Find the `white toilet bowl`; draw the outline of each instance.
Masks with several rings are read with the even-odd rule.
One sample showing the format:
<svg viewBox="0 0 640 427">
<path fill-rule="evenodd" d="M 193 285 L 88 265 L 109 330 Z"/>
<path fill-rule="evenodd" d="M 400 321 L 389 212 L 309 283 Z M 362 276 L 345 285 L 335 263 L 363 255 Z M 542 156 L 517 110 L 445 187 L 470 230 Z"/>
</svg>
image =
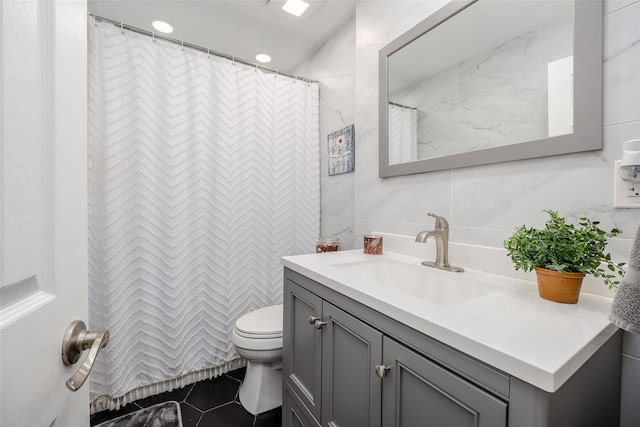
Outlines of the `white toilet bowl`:
<svg viewBox="0 0 640 427">
<path fill-rule="evenodd" d="M 237 320 L 232 335 L 232 341 L 238 354 L 247 360 L 247 370 L 239 391 L 240 402 L 247 411 L 254 415 L 273 409 L 282 405 L 282 353 L 283 341 L 282 337 L 283 321 L 283 305 L 276 305 L 259 309 L 246 314 Z"/>
</svg>

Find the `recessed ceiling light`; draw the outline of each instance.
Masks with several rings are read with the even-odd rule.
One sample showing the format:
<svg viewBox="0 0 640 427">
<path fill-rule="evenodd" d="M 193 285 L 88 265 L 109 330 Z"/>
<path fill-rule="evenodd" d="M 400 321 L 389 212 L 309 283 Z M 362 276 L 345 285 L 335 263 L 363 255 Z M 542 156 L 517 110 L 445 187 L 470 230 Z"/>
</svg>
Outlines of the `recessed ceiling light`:
<svg viewBox="0 0 640 427">
<path fill-rule="evenodd" d="M 164 33 L 169 33 L 173 32 L 173 26 L 169 23 L 165 21 L 161 20 L 153 20 L 152 22 L 152 26 L 158 31 Z"/>
<path fill-rule="evenodd" d="M 282 9 L 291 14 L 297 17 L 301 16 L 304 12 L 309 6 L 309 3 L 302 0 L 287 0 Z"/>
<path fill-rule="evenodd" d="M 255 59 L 259 62 L 263 63 L 267 63 L 271 61 L 271 57 L 269 55 L 261 53 L 259 53 L 255 55 Z"/>
</svg>

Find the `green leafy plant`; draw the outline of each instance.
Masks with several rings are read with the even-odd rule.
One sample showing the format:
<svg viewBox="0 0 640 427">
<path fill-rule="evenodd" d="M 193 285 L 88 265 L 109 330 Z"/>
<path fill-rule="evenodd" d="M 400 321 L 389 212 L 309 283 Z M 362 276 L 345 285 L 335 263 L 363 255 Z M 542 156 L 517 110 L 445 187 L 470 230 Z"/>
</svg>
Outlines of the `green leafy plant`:
<svg viewBox="0 0 640 427">
<path fill-rule="evenodd" d="M 614 228 L 608 232 L 598 228 L 599 221 L 593 221 L 587 218 L 580 218 L 579 227 L 567 223 L 556 211 L 546 210 L 550 217 L 544 229 L 528 228 L 524 226 L 518 227 L 512 236 L 504 241 L 504 245 L 517 270 L 521 269 L 528 272 L 537 267 L 562 272 L 579 272 L 603 278 L 605 283 L 610 289 L 617 286 L 620 278 L 624 276 L 623 263 L 613 263 L 610 253 L 603 253 L 609 237 L 613 237 L 621 234 L 621 230 Z M 607 270 L 601 268 L 601 264 L 605 265 Z"/>
</svg>

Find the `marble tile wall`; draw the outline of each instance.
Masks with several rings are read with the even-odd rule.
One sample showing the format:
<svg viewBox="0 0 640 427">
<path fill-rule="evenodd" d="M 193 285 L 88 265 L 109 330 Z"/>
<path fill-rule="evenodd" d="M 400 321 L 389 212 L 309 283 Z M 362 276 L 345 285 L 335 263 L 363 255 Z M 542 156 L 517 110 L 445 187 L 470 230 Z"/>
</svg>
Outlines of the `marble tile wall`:
<svg viewBox="0 0 640 427">
<path fill-rule="evenodd" d="M 378 50 L 442 6 L 447 1 L 394 1 L 358 0 L 356 7 L 356 15 L 315 53 L 298 73 L 320 80 L 323 88 L 321 119 L 323 135 L 355 121 L 356 145 L 356 173 L 333 177 L 327 177 L 326 156 L 322 161 L 322 233 L 340 236 L 344 248 L 362 247 L 362 236 L 372 230 L 411 236 L 433 227 L 433 220 L 425 215 L 429 211 L 445 216 L 451 224 L 451 240 L 456 242 L 502 248 L 502 242 L 518 225 L 542 226 L 547 218 L 542 209 L 553 209 L 573 220 L 585 216 L 600 220 L 603 228 L 619 227 L 624 235 L 611 240 L 609 247 L 615 260 L 627 261 L 636 231 L 640 225 L 640 210 L 613 209 L 613 161 L 621 158 L 621 143 L 640 136 L 640 0 L 604 0 L 604 150 L 384 179 L 378 178 Z M 625 336 L 622 415 L 623 427 L 640 423 L 640 410 L 635 403 L 635 397 L 640 395 L 640 338 L 629 334 Z M 324 153 L 327 140 L 322 140 Z"/>
<path fill-rule="evenodd" d="M 296 70 L 297 74 L 320 82 L 320 101 L 321 169 L 321 236 L 338 236 L 343 250 L 353 249 L 354 240 L 355 190 L 355 172 L 328 176 L 328 156 L 327 135 L 354 123 L 355 119 L 354 99 L 355 95 L 355 14 L 346 22 L 326 41 L 313 52 Z M 358 166 L 358 160 L 356 156 L 356 169 Z M 354 138 L 358 139 L 357 132 Z"/>
<path fill-rule="evenodd" d="M 437 73 L 430 78 L 390 95 L 390 101 L 417 108 L 418 121 L 417 128 L 417 159 L 453 154 L 458 151 L 458 114 L 459 110 L 458 83 L 458 66 L 450 66 Z M 395 145 L 396 140 L 391 138 Z"/>
<path fill-rule="evenodd" d="M 567 17 L 540 28 L 526 32 L 452 66 L 448 66 L 429 78 L 390 94 L 390 101 L 414 107 L 418 109 L 418 159 L 492 147 L 544 137 L 548 135 L 547 102 L 547 63 L 572 55 L 572 21 Z"/>
<path fill-rule="evenodd" d="M 539 138 L 540 134 L 540 109 L 539 80 L 537 66 L 539 52 L 538 31 L 531 31 L 502 44 L 494 50 L 462 62 L 458 68 L 458 104 L 458 132 L 459 150 L 464 151 L 474 150 Z"/>
<path fill-rule="evenodd" d="M 617 227 L 623 229 L 623 236 L 613 240 L 609 246 L 615 258 L 626 261 L 635 232 L 640 224 L 640 210 L 613 209 L 613 161 L 621 157 L 621 143 L 640 134 L 640 1 L 607 1 L 604 12 L 605 32 L 604 94 L 605 100 L 604 150 L 401 177 L 378 179 L 378 89 L 377 50 L 446 3 L 431 1 L 381 1 L 359 0 L 356 11 L 356 70 L 355 87 L 356 141 L 355 247 L 361 246 L 362 235 L 374 230 L 410 235 L 433 226 L 433 221 L 425 215 L 429 210 L 447 217 L 451 225 L 451 239 L 456 242 L 496 247 L 519 225 L 543 226 L 546 216 L 542 209 L 554 209 L 573 220 L 583 215 L 600 220 L 604 228 Z"/>
<path fill-rule="evenodd" d="M 542 226 L 546 218 L 543 209 L 554 209 L 573 220 L 585 215 L 601 221 L 604 228 L 619 227 L 624 235 L 611 241 L 609 246 L 615 258 L 626 261 L 634 235 L 640 223 L 640 210 L 613 209 L 612 192 L 613 161 L 621 158 L 621 142 L 640 136 L 640 0 L 605 0 L 604 21 L 605 26 L 604 99 L 604 150 L 384 179 L 378 178 L 378 49 L 444 5 L 447 1 L 394 1 L 358 0 L 355 14 L 298 68 L 297 73 L 321 81 L 321 151 L 322 235 L 339 236 L 344 249 L 362 246 L 362 235 L 374 230 L 410 235 L 432 226 L 432 220 L 425 215 L 429 210 L 448 218 L 452 228 L 451 239 L 457 242 L 502 248 L 502 242 L 519 224 Z M 356 172 L 328 177 L 326 134 L 356 122 Z"/>
</svg>

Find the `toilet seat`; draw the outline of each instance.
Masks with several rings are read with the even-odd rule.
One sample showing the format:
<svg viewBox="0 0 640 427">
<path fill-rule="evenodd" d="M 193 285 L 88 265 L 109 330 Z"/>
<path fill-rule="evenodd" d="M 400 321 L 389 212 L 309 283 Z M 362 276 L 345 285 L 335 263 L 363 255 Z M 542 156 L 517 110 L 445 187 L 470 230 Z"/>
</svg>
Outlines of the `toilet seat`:
<svg viewBox="0 0 640 427">
<path fill-rule="evenodd" d="M 270 334 L 262 334 L 248 333 L 240 330 L 236 327 L 235 329 L 234 327 L 234 332 L 239 336 L 246 338 L 253 339 L 265 339 L 282 338 L 283 335 L 282 332 L 278 333 Z"/>
<path fill-rule="evenodd" d="M 275 338 L 282 337 L 283 329 L 283 305 L 273 305 L 275 306 L 264 307 L 248 313 L 239 318 L 236 322 L 234 329 L 239 335 L 250 338 Z"/>
<path fill-rule="evenodd" d="M 237 320 L 233 331 L 232 340 L 235 346 L 243 349 L 252 350 L 273 350 L 282 349 L 283 343 L 283 305 L 276 305 L 258 309 L 244 315 Z"/>
<path fill-rule="evenodd" d="M 239 349 L 243 349 L 257 351 L 282 350 L 283 346 L 283 341 L 282 337 L 276 338 L 258 338 L 252 337 L 250 338 L 239 335 L 234 329 L 232 336 L 232 341 L 235 347 Z"/>
</svg>

